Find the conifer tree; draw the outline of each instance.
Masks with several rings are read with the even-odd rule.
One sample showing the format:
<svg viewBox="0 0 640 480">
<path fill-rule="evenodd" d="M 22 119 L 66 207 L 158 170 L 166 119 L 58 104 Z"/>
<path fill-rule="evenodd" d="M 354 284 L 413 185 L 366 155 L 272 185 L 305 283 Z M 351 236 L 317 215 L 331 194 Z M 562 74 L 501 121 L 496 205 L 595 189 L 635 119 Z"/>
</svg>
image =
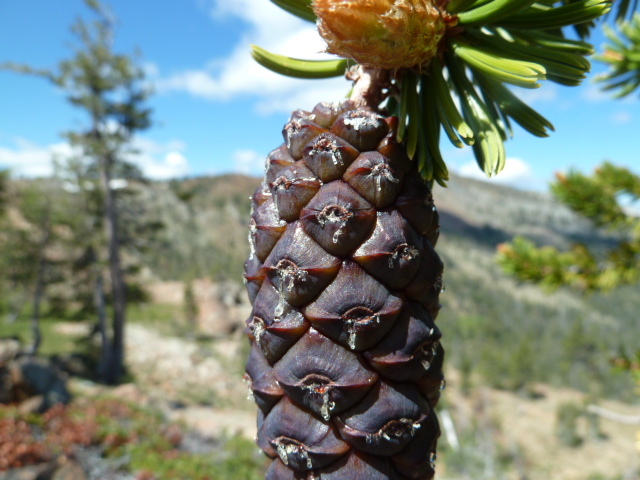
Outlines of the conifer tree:
<svg viewBox="0 0 640 480">
<path fill-rule="evenodd" d="M 23 232 L 21 245 L 16 248 L 27 257 L 23 263 L 30 275 L 26 275 L 29 282 L 28 288 L 32 300 L 31 317 L 32 344 L 29 351 L 30 355 L 37 355 L 42 339 L 40 325 L 42 305 L 46 293 L 45 291 L 51 278 L 51 267 L 54 261 L 47 249 L 53 241 L 54 233 L 53 225 L 56 220 L 55 203 L 53 191 L 55 187 L 52 182 L 45 180 L 40 182 L 35 182 L 22 188 L 18 205 L 21 216 L 27 221 L 31 231 Z"/>
<path fill-rule="evenodd" d="M 429 188 L 436 182 L 445 186 L 449 174 L 440 150 L 440 131 L 457 147 L 471 146 L 481 169 L 490 176 L 500 173 L 506 161 L 504 143 L 511 135 L 511 120 L 536 136 L 546 137 L 554 126 L 520 99 L 508 86 L 538 88 L 545 79 L 565 85 L 578 85 L 591 67 L 585 57 L 594 51 L 587 42 L 566 38 L 563 28 L 576 25 L 586 32 L 589 23 L 611 9 L 610 1 L 460 0 L 271 0 L 289 12 L 315 24 L 336 60 L 306 61 L 253 47 L 253 57 L 262 65 L 281 74 L 311 79 L 346 75 L 354 84 L 348 101 L 295 110 L 283 130 L 284 144 L 268 155 L 264 182 L 254 194 L 250 228 L 251 254 L 244 271 L 253 311 L 247 322 L 252 348 L 245 375 L 259 409 L 258 444 L 273 461 L 267 473 L 267 480 L 346 480 L 431 479 L 434 474 L 435 450 L 439 429 L 434 410 L 443 387 L 441 334 L 434 322 L 440 307 L 438 299 L 443 286 L 443 265 L 433 248 L 438 238 L 438 217 Z"/>
<path fill-rule="evenodd" d="M 117 175 L 126 170 L 126 157 L 134 153 L 131 142 L 134 135 L 150 126 L 150 110 L 145 104 L 149 92 L 143 82 L 145 76 L 132 57 L 114 52 L 112 47 L 113 41 L 114 19 L 108 10 L 97 0 L 85 0 L 86 5 L 95 17 L 95 21 L 78 20 L 71 29 L 77 40 L 73 55 L 68 59 L 61 61 L 55 69 L 48 70 L 13 64 L 3 66 L 18 72 L 42 76 L 65 92 L 68 101 L 86 115 L 86 128 L 65 133 L 71 145 L 80 152 L 82 158 L 96 174 L 102 202 L 101 210 L 106 241 L 113 314 L 109 345 L 104 346 L 108 358 L 105 362 L 104 379 L 107 383 L 115 383 L 124 374 L 124 336 L 127 296 L 127 288 L 122 265 L 120 215 L 113 182 Z"/>
</svg>

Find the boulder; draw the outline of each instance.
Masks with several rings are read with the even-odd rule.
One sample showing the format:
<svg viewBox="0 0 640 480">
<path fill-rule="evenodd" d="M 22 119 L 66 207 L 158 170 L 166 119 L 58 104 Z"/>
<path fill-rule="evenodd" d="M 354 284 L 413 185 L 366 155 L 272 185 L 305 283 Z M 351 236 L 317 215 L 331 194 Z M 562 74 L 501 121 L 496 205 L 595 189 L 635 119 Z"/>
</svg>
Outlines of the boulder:
<svg viewBox="0 0 640 480">
<path fill-rule="evenodd" d="M 47 360 L 33 357 L 23 357 L 12 361 L 0 367 L 0 403 L 17 403 L 21 404 L 33 397 L 42 397 L 26 403 L 24 407 L 30 411 L 35 409 L 41 412 L 45 411 L 55 404 L 60 403 L 66 404 L 70 402 L 71 396 L 66 384 L 66 377 Z"/>
</svg>

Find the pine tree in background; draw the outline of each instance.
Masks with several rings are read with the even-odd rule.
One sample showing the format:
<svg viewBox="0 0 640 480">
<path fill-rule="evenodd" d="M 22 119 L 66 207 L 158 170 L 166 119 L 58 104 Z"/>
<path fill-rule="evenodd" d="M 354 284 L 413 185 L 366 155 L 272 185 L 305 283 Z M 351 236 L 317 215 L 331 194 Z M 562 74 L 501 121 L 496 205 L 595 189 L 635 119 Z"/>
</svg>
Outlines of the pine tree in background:
<svg viewBox="0 0 640 480">
<path fill-rule="evenodd" d="M 445 3 L 426 0 L 271 0 L 286 11 L 317 24 L 329 52 L 342 57 L 336 60 L 309 61 L 287 57 L 254 46 L 253 57 L 262 65 L 281 74 L 305 78 L 324 78 L 346 74 L 354 83 L 349 100 L 295 111 L 283 129 L 284 144 L 268 154 L 265 179 L 254 195 L 250 228 L 251 254 L 246 264 L 245 279 L 254 310 L 247 322 L 252 348 L 245 375 L 258 407 L 258 444 L 272 460 L 266 479 L 372 480 L 433 478 L 438 426 L 434 410 L 443 387 L 441 335 L 434 321 L 440 307 L 443 265 L 433 248 L 438 238 L 438 216 L 429 190 L 435 181 L 445 186 L 449 173 L 440 152 L 440 130 L 458 147 L 471 146 L 481 169 L 491 176 L 500 172 L 506 160 L 504 142 L 511 134 L 511 120 L 535 135 L 545 137 L 553 125 L 523 102 L 508 85 L 537 89 L 545 78 L 564 85 L 578 85 L 591 67 L 585 57 L 593 52 L 586 42 L 565 38 L 563 26 L 585 25 L 611 9 L 609 1 L 539 2 L 532 0 L 453 0 Z"/>
<path fill-rule="evenodd" d="M 640 177 L 627 169 L 604 163 L 591 177 L 575 171 L 565 174 L 558 174 L 556 182 L 550 188 L 557 199 L 575 212 L 591 221 L 596 227 L 616 233 L 620 239 L 616 247 L 606 252 L 595 252 L 583 244 L 574 244 L 568 252 L 562 252 L 552 247 L 537 248 L 534 243 L 519 236 L 511 244 L 504 244 L 499 247 L 499 261 L 505 271 L 523 280 L 541 284 L 549 289 L 555 289 L 567 285 L 587 292 L 611 290 L 622 285 L 640 283 L 640 217 L 631 210 L 640 198 Z M 628 209 L 621 205 L 620 198 L 629 203 Z"/>
<path fill-rule="evenodd" d="M 115 383 L 124 373 L 124 334 L 127 298 L 127 290 L 121 258 L 121 243 L 120 214 L 113 180 L 123 178 L 118 175 L 127 171 L 126 157 L 134 153 L 131 143 L 134 134 L 150 127 L 150 110 L 144 105 L 149 93 L 144 84 L 144 74 L 131 57 L 115 53 L 112 49 L 113 39 L 113 17 L 98 0 L 84 0 L 96 19 L 92 22 L 79 21 L 71 28 L 78 41 L 73 56 L 67 60 L 61 61 L 55 70 L 35 69 L 29 66 L 10 64 L 2 67 L 27 74 L 42 76 L 65 92 L 69 102 L 87 115 L 87 127 L 80 131 L 70 131 L 65 134 L 73 148 L 80 152 L 82 159 L 96 175 L 101 196 L 102 225 L 105 232 L 113 315 L 110 336 L 103 345 L 103 379 L 108 383 Z"/>
</svg>

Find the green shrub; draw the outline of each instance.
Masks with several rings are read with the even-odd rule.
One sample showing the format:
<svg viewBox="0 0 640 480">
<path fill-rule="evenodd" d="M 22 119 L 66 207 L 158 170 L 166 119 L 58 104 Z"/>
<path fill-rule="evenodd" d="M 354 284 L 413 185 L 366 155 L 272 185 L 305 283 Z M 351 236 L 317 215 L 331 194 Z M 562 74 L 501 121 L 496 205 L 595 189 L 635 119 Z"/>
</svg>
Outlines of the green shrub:
<svg viewBox="0 0 640 480">
<path fill-rule="evenodd" d="M 559 405 L 556 412 L 556 434 L 561 443 L 567 446 L 572 447 L 580 446 L 584 441 L 583 437 L 579 434 L 578 427 L 578 422 L 584 413 L 582 408 L 577 404 L 573 402 L 567 402 Z"/>
</svg>

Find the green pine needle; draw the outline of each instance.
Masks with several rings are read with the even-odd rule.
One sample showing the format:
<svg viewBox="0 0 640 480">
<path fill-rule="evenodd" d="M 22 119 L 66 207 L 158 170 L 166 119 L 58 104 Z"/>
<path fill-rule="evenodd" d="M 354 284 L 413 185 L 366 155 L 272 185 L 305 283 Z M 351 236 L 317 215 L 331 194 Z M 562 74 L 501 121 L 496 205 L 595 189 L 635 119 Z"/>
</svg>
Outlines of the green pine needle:
<svg viewBox="0 0 640 480">
<path fill-rule="evenodd" d="M 335 77 L 344 75 L 349 66 L 349 61 L 345 59 L 316 61 L 296 59 L 272 53 L 255 45 L 252 45 L 252 55 L 255 60 L 267 69 L 286 76 L 309 79 L 318 79 Z"/>
<path fill-rule="evenodd" d="M 609 71 L 605 74 L 596 78 L 605 84 L 604 89 L 616 91 L 615 97 L 624 97 L 636 91 L 640 85 L 640 13 L 636 13 L 630 21 L 619 24 L 617 31 L 605 26 L 605 34 L 609 43 L 605 45 L 604 52 L 594 58 L 609 65 Z"/>
<path fill-rule="evenodd" d="M 312 0 L 270 0 L 271 2 L 290 13 L 304 20 L 315 23 L 316 19 L 316 16 L 311 7 Z"/>
<path fill-rule="evenodd" d="M 455 147 L 471 146 L 480 167 L 490 176 L 499 173 L 505 165 L 506 157 L 504 142 L 512 136 L 511 121 L 516 122 L 534 136 L 545 137 L 553 130 L 553 125 L 514 94 L 507 85 L 538 89 L 546 79 L 564 85 L 579 85 L 590 70 L 590 63 L 585 57 L 593 53 L 593 47 L 585 41 L 565 38 L 562 27 L 577 26 L 584 30 L 588 23 L 611 10 L 611 0 L 562 0 L 553 2 L 538 0 L 451 0 L 447 6 L 449 13 L 458 15 L 458 25 L 463 28 L 444 38 L 440 56 L 433 59 L 428 68 L 418 71 L 399 70 L 392 75 L 392 96 L 384 104 L 386 110 L 400 119 L 396 139 L 406 142 L 409 155 L 417 162 L 422 178 L 444 184 L 448 178 L 447 168 L 440 151 L 440 128 Z M 612 44 L 609 53 L 599 59 L 610 64 L 613 69 L 601 79 L 620 95 L 626 95 L 640 86 L 640 46 L 632 42 L 640 42 L 640 19 L 636 18 L 618 34 L 608 33 Z M 277 55 L 253 46 L 253 58 L 266 67 L 281 74 L 303 78 L 324 78 L 343 75 L 352 63 L 346 59 L 314 62 Z M 311 0 L 270 0 L 275 4 L 305 20 L 315 21 Z M 639 0 L 621 0 L 628 3 Z"/>
</svg>

